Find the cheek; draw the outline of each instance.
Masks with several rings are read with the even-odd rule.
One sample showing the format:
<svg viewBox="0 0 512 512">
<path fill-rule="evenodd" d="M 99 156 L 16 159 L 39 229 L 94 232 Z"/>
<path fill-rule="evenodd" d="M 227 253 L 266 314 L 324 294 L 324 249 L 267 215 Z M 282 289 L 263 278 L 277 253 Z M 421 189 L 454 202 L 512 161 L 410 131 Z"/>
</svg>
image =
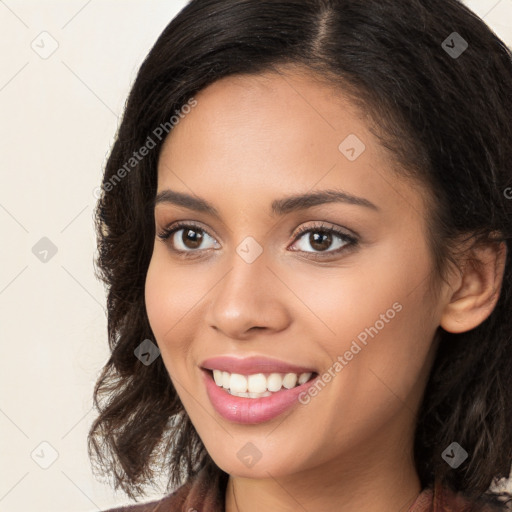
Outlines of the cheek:
<svg viewBox="0 0 512 512">
<path fill-rule="evenodd" d="M 215 278 L 209 270 L 199 271 L 195 265 L 179 265 L 171 262 L 166 249 L 157 242 L 147 273 L 145 285 L 145 300 L 147 316 L 157 344 L 161 352 L 164 363 L 170 375 L 182 380 L 187 378 L 186 365 L 190 363 L 191 351 L 194 341 L 199 337 L 197 333 L 201 326 L 200 320 L 204 315 L 201 308 L 207 291 L 215 284 Z"/>
<path fill-rule="evenodd" d="M 146 278 L 145 287 L 145 298 L 146 310 L 150 325 L 155 336 L 158 340 L 164 331 L 166 319 L 174 310 L 169 302 L 172 301 L 173 294 L 163 273 L 158 259 L 154 254 L 149 266 Z"/>
<path fill-rule="evenodd" d="M 161 351 L 164 362 L 167 367 L 171 360 L 177 360 L 170 356 L 185 349 L 181 332 L 187 312 L 193 307 L 189 304 L 190 294 L 180 292 L 187 289 L 182 273 L 171 270 L 162 251 L 155 247 L 154 253 L 148 269 L 145 285 L 145 300 L 147 316 L 156 341 Z"/>
<path fill-rule="evenodd" d="M 340 372 L 341 377 L 336 384 L 342 402 L 351 402 L 361 409 L 355 413 L 363 423 L 370 417 L 386 416 L 406 405 L 413 411 L 422 391 L 422 387 L 431 363 L 431 351 L 436 325 L 427 318 L 425 303 L 422 291 L 418 290 L 408 296 L 405 291 L 390 298 L 397 298 L 396 302 L 385 301 L 371 309 L 371 316 L 366 315 L 365 323 L 358 327 L 354 325 L 354 334 L 344 342 L 343 351 L 338 349 L 333 359 L 341 355 L 343 366 Z"/>
<path fill-rule="evenodd" d="M 319 314 L 336 334 L 325 338 L 322 342 L 332 361 L 341 361 L 343 369 L 339 365 L 331 371 L 339 376 L 336 386 L 341 394 L 349 393 L 351 398 L 362 403 L 373 402 L 372 397 L 387 395 L 392 399 L 394 395 L 405 398 L 422 375 L 437 326 L 435 317 L 433 300 L 428 291 L 428 278 L 432 269 L 426 246 L 413 246 L 412 242 L 401 246 L 396 243 L 382 244 L 366 264 L 348 272 L 341 289 L 329 282 L 327 289 L 332 301 L 326 300 L 323 309 L 318 309 Z"/>
</svg>

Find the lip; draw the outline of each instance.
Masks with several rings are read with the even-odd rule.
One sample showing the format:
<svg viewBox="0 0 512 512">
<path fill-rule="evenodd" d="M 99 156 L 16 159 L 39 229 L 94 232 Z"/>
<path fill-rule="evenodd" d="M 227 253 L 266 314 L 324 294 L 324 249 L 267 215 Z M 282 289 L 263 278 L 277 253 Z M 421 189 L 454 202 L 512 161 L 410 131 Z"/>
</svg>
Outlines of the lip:
<svg viewBox="0 0 512 512">
<path fill-rule="evenodd" d="M 213 379 L 212 371 L 203 369 L 202 371 L 207 393 L 211 403 L 216 412 L 225 419 L 232 422 L 242 424 L 257 424 L 272 420 L 299 403 L 298 398 L 301 393 L 305 392 L 308 388 L 314 384 L 319 376 L 318 374 L 307 382 L 299 386 L 289 389 L 283 389 L 274 393 L 270 396 L 259 398 L 248 398 L 235 396 L 228 393 L 224 388 L 217 386 Z"/>
<path fill-rule="evenodd" d="M 219 356 L 206 359 L 200 365 L 202 369 L 212 370 L 217 369 L 223 371 L 245 375 L 257 373 L 296 373 L 300 375 L 302 373 L 319 373 L 314 369 L 292 364 L 280 360 L 259 356 L 255 356 L 244 358 L 238 358 L 230 356 Z"/>
</svg>

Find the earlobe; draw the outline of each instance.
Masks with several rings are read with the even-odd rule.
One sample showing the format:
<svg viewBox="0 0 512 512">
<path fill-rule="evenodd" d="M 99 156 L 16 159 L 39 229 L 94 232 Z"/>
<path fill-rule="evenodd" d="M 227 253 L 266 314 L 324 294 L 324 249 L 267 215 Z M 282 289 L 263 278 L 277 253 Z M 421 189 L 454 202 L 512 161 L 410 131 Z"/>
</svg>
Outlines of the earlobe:
<svg viewBox="0 0 512 512">
<path fill-rule="evenodd" d="M 505 242 L 490 242 L 485 245 L 481 245 L 471 248 L 458 277 L 458 281 L 444 309 L 439 325 L 448 332 L 459 333 L 468 331 L 476 327 L 486 320 L 493 310 L 499 298 L 505 267 L 507 248 Z"/>
</svg>

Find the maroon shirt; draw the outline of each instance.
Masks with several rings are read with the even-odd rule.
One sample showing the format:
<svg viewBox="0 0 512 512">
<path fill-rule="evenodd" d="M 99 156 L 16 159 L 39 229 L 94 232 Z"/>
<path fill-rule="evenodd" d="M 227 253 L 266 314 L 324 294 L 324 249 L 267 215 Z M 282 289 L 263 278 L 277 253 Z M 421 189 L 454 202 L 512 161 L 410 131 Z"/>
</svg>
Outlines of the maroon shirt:
<svg viewBox="0 0 512 512">
<path fill-rule="evenodd" d="M 212 480 L 208 481 L 206 476 L 200 472 L 196 477 L 191 479 L 171 494 L 160 500 L 147 503 L 127 506 L 109 510 L 104 512 L 225 512 L 225 489 L 219 488 L 218 481 Z M 414 502 L 406 512 L 499 512 L 510 510 L 504 506 L 493 505 L 482 501 L 473 505 L 462 495 L 443 488 L 437 480 L 433 488 L 426 488 L 419 494 Z"/>
</svg>

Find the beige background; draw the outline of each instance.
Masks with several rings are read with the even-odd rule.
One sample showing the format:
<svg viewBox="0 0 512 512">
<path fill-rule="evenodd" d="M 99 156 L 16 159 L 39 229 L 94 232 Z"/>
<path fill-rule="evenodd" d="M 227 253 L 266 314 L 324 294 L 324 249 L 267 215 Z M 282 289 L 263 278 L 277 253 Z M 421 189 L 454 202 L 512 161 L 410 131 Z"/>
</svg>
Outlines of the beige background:
<svg viewBox="0 0 512 512">
<path fill-rule="evenodd" d="M 94 414 L 91 409 L 93 384 L 107 357 L 105 302 L 103 286 L 94 279 L 92 260 L 95 252 L 92 212 L 106 154 L 113 140 L 128 90 L 146 53 L 172 17 L 185 5 L 185 0 L 76 0 L 58 1 L 0 0 L 0 113 L 0 185 L 0 337 L 3 356 L 0 363 L 0 512 L 93 512 L 129 501 L 93 477 L 86 451 L 86 435 Z M 471 0 L 467 2 L 508 45 L 512 47 L 512 0 Z M 39 256 L 48 260 L 42 263 L 31 250 L 45 236 L 57 249 L 55 256 L 43 241 Z"/>
</svg>

